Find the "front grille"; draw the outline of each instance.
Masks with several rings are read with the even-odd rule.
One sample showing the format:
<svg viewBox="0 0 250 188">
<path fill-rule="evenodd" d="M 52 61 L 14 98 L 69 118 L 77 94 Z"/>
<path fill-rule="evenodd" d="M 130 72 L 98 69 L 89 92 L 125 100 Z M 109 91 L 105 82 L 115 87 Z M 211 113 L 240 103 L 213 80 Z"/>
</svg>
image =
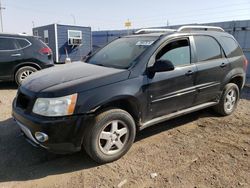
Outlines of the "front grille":
<svg viewBox="0 0 250 188">
<path fill-rule="evenodd" d="M 24 94 L 20 92 L 17 97 L 16 106 L 18 107 L 26 110 L 28 107 L 30 102 L 30 98 Z"/>
</svg>

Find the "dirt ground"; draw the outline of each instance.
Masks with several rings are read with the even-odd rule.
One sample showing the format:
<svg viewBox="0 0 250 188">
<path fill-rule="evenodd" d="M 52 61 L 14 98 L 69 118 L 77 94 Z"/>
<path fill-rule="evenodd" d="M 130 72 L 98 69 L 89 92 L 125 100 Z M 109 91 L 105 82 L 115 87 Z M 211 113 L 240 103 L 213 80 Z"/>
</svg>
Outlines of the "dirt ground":
<svg viewBox="0 0 250 188">
<path fill-rule="evenodd" d="M 236 112 L 232 115 L 228 117 L 220 117 L 216 115 L 210 110 L 204 110 L 151 127 L 139 133 L 136 141 L 128 153 L 121 159 L 115 162 L 101 166 L 92 161 L 83 151 L 72 155 L 57 155 L 49 153 L 42 149 L 35 148 L 25 141 L 20 134 L 19 129 L 11 118 L 11 104 L 16 92 L 14 84 L 0 83 L 0 187 L 88 187 L 186 187 L 250 187 L 250 89 L 245 89 Z"/>
</svg>

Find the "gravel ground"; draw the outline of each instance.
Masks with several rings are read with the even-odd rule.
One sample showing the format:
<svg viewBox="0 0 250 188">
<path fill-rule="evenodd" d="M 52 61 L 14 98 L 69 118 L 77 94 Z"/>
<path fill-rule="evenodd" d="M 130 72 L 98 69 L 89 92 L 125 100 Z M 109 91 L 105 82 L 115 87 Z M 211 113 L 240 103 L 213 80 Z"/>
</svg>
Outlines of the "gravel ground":
<svg viewBox="0 0 250 188">
<path fill-rule="evenodd" d="M 101 166 L 95 163 L 83 152 L 70 155 L 57 155 L 49 153 L 41 149 L 33 147 L 24 140 L 20 135 L 19 129 L 11 118 L 11 104 L 17 90 L 13 84 L 5 83 L 0 83 L 0 187 L 94 187 L 206 187 L 250 187 L 250 89 L 245 89 L 236 112 L 232 115 L 227 117 L 220 117 L 216 115 L 209 109 L 190 114 L 149 128 L 139 133 L 136 141 L 128 153 L 121 159 L 115 162 Z"/>
</svg>

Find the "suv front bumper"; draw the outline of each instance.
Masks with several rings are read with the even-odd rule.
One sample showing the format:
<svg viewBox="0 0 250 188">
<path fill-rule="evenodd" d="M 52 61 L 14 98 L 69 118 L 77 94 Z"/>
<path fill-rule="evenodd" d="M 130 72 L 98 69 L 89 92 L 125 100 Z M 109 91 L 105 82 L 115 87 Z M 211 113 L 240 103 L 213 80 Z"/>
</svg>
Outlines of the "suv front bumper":
<svg viewBox="0 0 250 188">
<path fill-rule="evenodd" d="M 23 113 L 16 108 L 13 108 L 12 115 L 17 124 L 28 140 L 32 142 L 33 145 L 39 146 L 48 150 L 52 152 L 60 154 L 64 154 L 76 152 L 81 150 L 82 143 L 86 126 L 90 123 L 91 116 L 86 115 L 65 117 L 55 118 L 51 118 L 35 117 L 31 115 Z M 35 132 L 40 132 L 45 133 L 49 137 L 47 141 L 43 142 L 39 142 L 35 137 Z"/>
</svg>

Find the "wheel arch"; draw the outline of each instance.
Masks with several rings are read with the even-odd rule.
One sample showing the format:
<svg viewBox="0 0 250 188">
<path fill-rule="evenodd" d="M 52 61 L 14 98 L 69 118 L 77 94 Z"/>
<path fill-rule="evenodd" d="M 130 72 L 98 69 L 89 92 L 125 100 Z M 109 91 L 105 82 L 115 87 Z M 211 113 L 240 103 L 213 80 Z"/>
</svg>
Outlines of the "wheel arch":
<svg viewBox="0 0 250 188">
<path fill-rule="evenodd" d="M 17 71 L 21 68 L 26 66 L 30 66 L 37 69 L 37 70 L 41 70 L 42 69 L 38 64 L 31 62 L 25 62 L 20 64 L 19 64 L 14 68 L 13 73 L 13 80 L 15 77 L 15 75 Z"/>
<path fill-rule="evenodd" d="M 239 90 L 243 89 L 245 81 L 245 77 L 246 75 L 243 69 L 241 68 L 236 68 L 232 70 L 226 75 L 226 76 L 223 82 L 224 84 L 222 86 L 221 90 L 223 90 L 226 84 L 231 83 L 235 83 L 239 88 Z"/>
<path fill-rule="evenodd" d="M 244 86 L 244 77 L 241 75 L 237 75 L 233 77 L 229 80 L 228 84 L 229 83 L 233 83 L 237 85 L 240 91 Z"/>
<path fill-rule="evenodd" d="M 96 107 L 89 112 L 97 114 L 107 109 L 112 108 L 118 108 L 127 111 L 133 118 L 137 127 L 137 129 L 139 128 L 139 124 L 141 113 L 141 108 L 139 104 L 139 101 L 133 96 L 120 96 L 109 100 L 104 103 L 101 104 Z"/>
</svg>

